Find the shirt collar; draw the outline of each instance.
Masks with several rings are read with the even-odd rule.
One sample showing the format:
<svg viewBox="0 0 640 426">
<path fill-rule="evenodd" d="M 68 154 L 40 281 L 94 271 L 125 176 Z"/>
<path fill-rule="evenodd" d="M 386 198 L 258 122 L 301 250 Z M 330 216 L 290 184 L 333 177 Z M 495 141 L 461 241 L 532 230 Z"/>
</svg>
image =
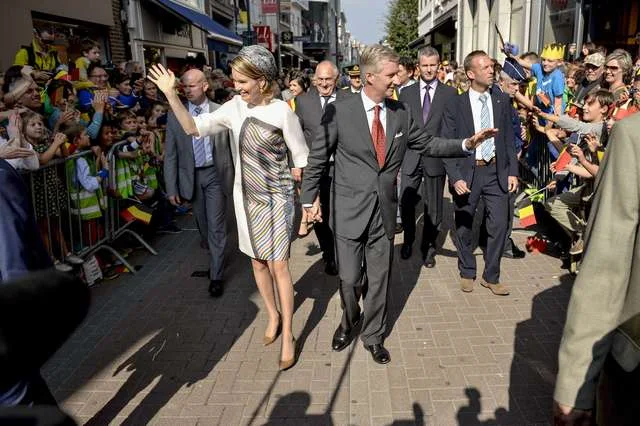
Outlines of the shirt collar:
<svg viewBox="0 0 640 426">
<path fill-rule="evenodd" d="M 206 97 L 202 104 L 198 105 L 193 104 L 190 100 L 189 103 L 189 110 L 193 110 L 197 107 L 199 107 L 203 110 L 201 111 L 208 111 L 208 106 L 209 102 L 207 98 Z"/>
<path fill-rule="evenodd" d="M 421 77 L 420 80 L 420 89 L 424 91 L 425 87 L 435 88 L 437 84 L 438 80 L 436 79 L 435 79 L 430 82 L 425 82 Z"/>
<path fill-rule="evenodd" d="M 478 92 L 471 88 L 470 87 L 468 91 L 471 100 L 479 100 L 481 95 L 486 94 L 489 98 L 490 96 L 490 91 L 488 90 L 482 93 L 480 92 Z"/>
<path fill-rule="evenodd" d="M 368 111 L 373 110 L 376 105 L 378 105 L 381 107 L 381 111 L 385 111 L 385 102 L 383 101 L 377 104 L 367 96 L 364 90 L 361 90 L 360 94 L 364 105 L 365 111 Z"/>
</svg>

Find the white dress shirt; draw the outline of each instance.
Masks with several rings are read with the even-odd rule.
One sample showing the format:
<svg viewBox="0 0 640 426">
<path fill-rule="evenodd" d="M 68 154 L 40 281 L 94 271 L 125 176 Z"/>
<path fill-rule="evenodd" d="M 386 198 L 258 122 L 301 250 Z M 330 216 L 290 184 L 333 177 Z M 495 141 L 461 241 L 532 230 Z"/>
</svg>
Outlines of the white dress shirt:
<svg viewBox="0 0 640 426">
<path fill-rule="evenodd" d="M 425 93 L 428 87 L 431 104 L 433 104 L 436 89 L 438 84 L 438 80 L 436 79 L 428 83 L 421 79 L 420 80 L 420 100 L 421 106 L 423 106 Z"/>
<path fill-rule="evenodd" d="M 399 95 L 405 88 L 406 88 L 411 86 L 416 83 L 416 80 L 412 79 L 409 79 L 406 83 L 402 85 L 397 87 L 397 91 Z"/>
<path fill-rule="evenodd" d="M 473 117 L 474 129 L 476 133 L 482 130 L 481 121 L 481 115 L 482 103 L 480 100 L 480 96 L 484 93 L 478 92 L 469 87 L 468 93 L 470 100 L 472 112 Z M 488 90 L 483 94 L 487 94 L 487 107 L 489 110 L 489 114 L 490 128 L 494 128 L 494 119 L 493 114 L 492 101 L 491 96 Z M 480 149 L 475 149 L 475 157 L 478 161 L 482 159 Z"/>
<path fill-rule="evenodd" d="M 211 145 L 210 138 L 211 137 L 207 136 L 201 139 L 192 136 L 192 143 L 194 150 L 194 156 L 195 154 L 195 143 L 205 143 L 206 165 L 210 165 L 213 164 L 213 148 Z M 192 116 L 196 117 L 195 108 L 200 106 L 201 110 L 200 115 L 211 112 L 209 110 L 209 103 L 208 99 L 204 99 L 206 100 L 200 105 L 195 105 L 190 102 L 188 104 L 188 109 Z"/>
<path fill-rule="evenodd" d="M 334 91 L 330 96 L 329 94 L 329 98 L 325 101 L 325 97 L 321 95 L 319 95 L 321 106 L 324 111 L 325 105 L 326 107 L 325 102 L 328 104 L 332 103 L 336 101 L 336 92 Z"/>
<path fill-rule="evenodd" d="M 364 106 L 370 132 L 372 132 L 372 127 L 375 113 L 374 109 L 376 105 L 379 105 L 381 108 L 379 115 L 380 120 L 382 124 L 386 136 L 386 106 L 384 100 L 380 103 L 376 103 L 367 96 L 363 89 L 360 93 Z"/>
</svg>

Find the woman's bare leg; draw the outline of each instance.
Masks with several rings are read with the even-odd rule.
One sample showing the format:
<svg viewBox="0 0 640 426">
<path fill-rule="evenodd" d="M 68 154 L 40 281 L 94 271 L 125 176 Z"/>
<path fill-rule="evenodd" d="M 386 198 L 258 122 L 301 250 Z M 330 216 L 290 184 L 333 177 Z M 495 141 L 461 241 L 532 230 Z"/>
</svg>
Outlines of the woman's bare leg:
<svg viewBox="0 0 640 426">
<path fill-rule="evenodd" d="M 274 276 L 278 291 L 280 305 L 282 313 L 282 345 L 281 360 L 289 360 L 293 358 L 295 353 L 295 346 L 292 341 L 293 337 L 292 326 L 292 321 L 294 306 L 294 297 L 292 277 L 290 273 L 288 260 L 283 261 L 269 261 L 269 268 Z"/>
<path fill-rule="evenodd" d="M 254 276 L 259 292 L 263 299 L 269 318 L 269 322 L 265 332 L 265 336 L 272 336 L 276 334 L 279 321 L 279 314 L 277 309 L 272 276 L 268 265 L 266 261 L 252 259 L 252 264 Z"/>
</svg>

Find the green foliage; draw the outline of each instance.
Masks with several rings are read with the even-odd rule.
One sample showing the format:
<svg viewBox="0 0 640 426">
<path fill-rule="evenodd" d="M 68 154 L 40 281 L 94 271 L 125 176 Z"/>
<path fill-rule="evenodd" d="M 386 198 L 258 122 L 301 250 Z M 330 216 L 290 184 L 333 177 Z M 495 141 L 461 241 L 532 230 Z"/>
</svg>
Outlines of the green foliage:
<svg viewBox="0 0 640 426">
<path fill-rule="evenodd" d="M 418 0 L 392 0 L 389 4 L 389 9 L 387 14 L 385 27 L 387 33 L 386 40 L 390 46 L 400 55 L 414 57 L 416 53 L 407 45 L 418 37 Z"/>
</svg>

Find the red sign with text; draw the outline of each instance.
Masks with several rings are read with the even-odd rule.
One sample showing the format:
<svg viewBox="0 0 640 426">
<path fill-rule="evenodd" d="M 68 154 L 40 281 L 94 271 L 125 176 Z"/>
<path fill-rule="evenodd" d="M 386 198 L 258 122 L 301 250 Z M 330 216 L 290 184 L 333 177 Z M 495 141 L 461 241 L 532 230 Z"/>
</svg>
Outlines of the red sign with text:
<svg viewBox="0 0 640 426">
<path fill-rule="evenodd" d="M 270 26 L 262 25 L 264 26 L 254 26 L 254 30 L 257 36 L 257 44 L 261 45 L 265 47 L 271 51 L 273 51 L 273 45 L 272 34 Z"/>
<path fill-rule="evenodd" d="M 278 10 L 277 4 L 277 0 L 262 0 L 262 13 L 265 14 L 277 14 L 277 8 Z"/>
</svg>

